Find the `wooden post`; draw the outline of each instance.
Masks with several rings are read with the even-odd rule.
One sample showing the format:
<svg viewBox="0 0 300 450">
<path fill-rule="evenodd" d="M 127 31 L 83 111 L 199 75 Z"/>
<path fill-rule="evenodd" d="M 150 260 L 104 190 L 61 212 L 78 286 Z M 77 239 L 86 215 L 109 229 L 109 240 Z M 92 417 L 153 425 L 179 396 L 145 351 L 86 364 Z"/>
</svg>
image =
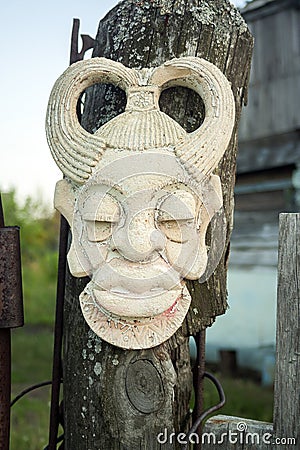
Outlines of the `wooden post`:
<svg viewBox="0 0 300 450">
<path fill-rule="evenodd" d="M 219 351 L 220 359 L 220 369 L 223 376 L 231 377 L 235 377 L 237 374 L 237 354 L 236 350 L 228 350 L 222 349 Z"/>
<path fill-rule="evenodd" d="M 189 404 L 192 388 L 192 376 L 189 354 L 189 336 L 210 325 L 216 315 L 224 313 L 227 307 L 226 294 L 226 278 L 229 242 L 232 226 L 233 194 L 237 141 L 237 131 L 242 105 L 246 101 L 253 39 L 240 14 L 227 0 L 190 1 L 148 0 L 128 0 L 120 3 L 100 22 L 93 56 L 103 56 L 121 62 L 127 66 L 139 68 L 157 66 L 174 57 L 191 55 L 205 58 L 219 67 L 231 82 L 236 104 L 236 121 L 234 134 L 225 156 L 218 167 L 217 174 L 221 177 L 226 221 L 225 241 L 217 270 L 207 283 L 189 282 L 189 289 L 193 297 L 192 306 L 182 327 L 167 343 L 153 349 L 141 351 L 125 351 L 100 340 L 87 326 L 80 311 L 78 298 L 86 283 L 86 279 L 75 279 L 68 273 L 67 280 L 64 319 L 64 388 L 65 450 L 108 450 L 169 449 L 180 448 L 173 436 L 168 444 L 162 445 L 157 439 L 157 434 L 166 432 L 169 437 L 172 433 L 187 432 L 189 425 Z M 93 132 L 101 125 L 124 109 L 125 100 L 120 89 L 109 87 L 91 87 L 86 98 L 82 124 L 87 130 Z M 191 94 L 185 87 L 164 91 L 160 103 L 161 109 L 174 118 L 188 131 L 196 129 L 203 121 L 203 104 L 196 94 Z"/>
<path fill-rule="evenodd" d="M 278 286 L 276 350 L 277 360 L 275 376 L 274 421 L 274 430 L 275 436 L 285 438 L 296 438 L 299 446 L 300 438 L 300 328 L 300 213 L 296 214 L 280 214 L 279 243 Z M 295 448 L 295 445 L 288 445 L 283 448 L 290 449 Z"/>
</svg>

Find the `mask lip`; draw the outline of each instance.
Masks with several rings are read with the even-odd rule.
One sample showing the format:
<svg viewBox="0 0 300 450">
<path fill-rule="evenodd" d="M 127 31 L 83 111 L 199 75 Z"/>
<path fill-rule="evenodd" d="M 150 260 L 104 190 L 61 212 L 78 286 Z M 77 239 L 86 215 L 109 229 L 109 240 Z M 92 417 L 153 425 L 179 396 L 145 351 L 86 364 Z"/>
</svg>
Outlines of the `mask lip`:
<svg viewBox="0 0 300 450">
<path fill-rule="evenodd" d="M 100 338 L 113 345 L 130 350 L 136 350 L 152 348 L 159 345 L 169 339 L 181 326 L 189 309 L 191 302 L 191 297 L 185 285 L 183 285 L 182 294 L 177 303 L 162 314 L 152 317 L 128 320 L 127 321 L 123 318 L 113 317 L 106 314 L 93 304 L 89 292 L 85 289 L 80 296 L 80 304 L 83 315 L 88 325 Z"/>
</svg>

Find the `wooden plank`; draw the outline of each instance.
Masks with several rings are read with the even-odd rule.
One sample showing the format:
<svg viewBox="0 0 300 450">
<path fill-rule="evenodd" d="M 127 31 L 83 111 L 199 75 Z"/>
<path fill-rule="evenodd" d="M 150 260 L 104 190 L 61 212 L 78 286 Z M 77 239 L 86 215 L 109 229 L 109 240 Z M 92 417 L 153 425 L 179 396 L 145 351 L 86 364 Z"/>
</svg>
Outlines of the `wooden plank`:
<svg viewBox="0 0 300 450">
<path fill-rule="evenodd" d="M 300 29 L 299 25 L 300 19 L 300 12 L 299 7 L 298 9 L 294 9 L 292 12 L 291 23 L 291 32 L 292 30 L 290 41 L 292 52 L 293 55 L 297 55 L 299 57 L 294 57 L 292 63 L 294 72 L 299 73 L 300 69 L 300 57 L 299 59 L 300 51 Z"/>
<path fill-rule="evenodd" d="M 202 438 L 202 445 L 201 450 L 209 450 L 213 449 L 224 450 L 246 450 L 271 449 L 273 448 L 272 443 L 273 425 L 270 423 L 241 418 L 222 415 L 218 415 L 210 419 L 206 422 Z"/>
<path fill-rule="evenodd" d="M 240 133 L 240 141 L 247 141 L 290 131 L 299 127 L 299 118 L 297 96 L 300 88 L 299 83 L 300 52 L 299 43 L 299 11 L 290 3 L 282 1 L 285 5 L 273 14 L 267 13 L 268 5 L 265 9 L 267 14 L 256 17 L 250 17 L 249 24 L 255 38 L 255 45 L 250 84 L 251 92 L 249 106 L 241 124 Z"/>
<path fill-rule="evenodd" d="M 279 246 L 278 287 L 277 318 L 277 362 L 275 378 L 274 428 L 276 436 L 283 438 L 296 438 L 299 449 L 300 437 L 300 344 L 300 281 L 299 277 L 300 271 L 300 213 L 296 214 L 280 214 Z M 286 445 L 286 449 L 295 449 L 293 445 Z"/>
</svg>

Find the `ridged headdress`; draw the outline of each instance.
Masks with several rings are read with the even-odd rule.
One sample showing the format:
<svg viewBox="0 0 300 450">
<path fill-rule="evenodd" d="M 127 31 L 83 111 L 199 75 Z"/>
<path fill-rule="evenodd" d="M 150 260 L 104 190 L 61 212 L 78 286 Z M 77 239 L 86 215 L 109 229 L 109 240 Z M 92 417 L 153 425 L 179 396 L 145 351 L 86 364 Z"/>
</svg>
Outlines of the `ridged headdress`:
<svg viewBox="0 0 300 450">
<path fill-rule="evenodd" d="M 50 96 L 47 113 L 46 130 L 48 143 L 55 161 L 66 177 L 78 184 L 84 184 L 90 176 L 101 157 L 107 148 L 126 149 L 144 151 L 160 148 L 170 148 L 186 167 L 189 173 L 209 176 L 219 162 L 227 148 L 231 137 L 235 118 L 235 106 L 230 84 L 224 75 L 215 65 L 197 57 L 183 57 L 169 61 L 157 68 L 137 70 L 127 68 L 123 64 L 103 58 L 94 58 L 76 63 L 69 67 L 55 83 Z M 116 117 L 98 129 L 95 134 L 91 134 L 82 128 L 78 120 L 76 109 L 79 97 L 87 88 L 97 83 L 111 83 L 123 89 L 127 96 L 127 104 L 125 112 Z M 161 91 L 172 86 L 184 86 L 194 90 L 201 96 L 205 106 L 205 118 L 203 124 L 194 132 L 188 133 L 174 120 L 160 110 L 158 101 Z"/>
</svg>

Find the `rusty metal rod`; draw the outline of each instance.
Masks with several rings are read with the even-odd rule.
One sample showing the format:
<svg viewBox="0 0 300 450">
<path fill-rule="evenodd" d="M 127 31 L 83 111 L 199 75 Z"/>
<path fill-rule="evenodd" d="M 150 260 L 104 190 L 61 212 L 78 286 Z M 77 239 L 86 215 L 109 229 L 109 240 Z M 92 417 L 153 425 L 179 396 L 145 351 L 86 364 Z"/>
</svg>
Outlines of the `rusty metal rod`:
<svg viewBox="0 0 300 450">
<path fill-rule="evenodd" d="M 22 295 L 21 264 L 19 232 L 19 227 L 5 227 L 4 215 L 3 211 L 1 193 L 0 194 L 0 450 L 9 450 L 10 442 L 10 408 L 11 386 L 11 328 L 23 326 L 24 321 Z"/>
<path fill-rule="evenodd" d="M 0 329 L 0 450 L 9 450 L 10 426 L 10 407 L 11 385 L 11 331 L 9 328 L 5 329 Z"/>
<path fill-rule="evenodd" d="M 82 45 L 80 53 L 79 50 L 78 41 L 79 37 L 80 21 L 78 18 L 74 18 L 73 23 L 71 39 L 70 61 L 70 65 L 78 61 L 83 60 L 84 56 L 87 51 L 95 46 L 96 41 L 90 36 L 85 34 L 81 34 Z"/>
<path fill-rule="evenodd" d="M 65 218 L 61 215 L 60 230 L 59 257 L 58 270 L 57 291 L 54 345 L 52 380 L 51 405 L 50 416 L 49 443 L 46 450 L 55 450 L 58 442 L 64 438 L 57 438 L 59 423 L 59 407 L 60 387 L 63 374 L 62 359 L 63 323 L 64 298 L 65 292 L 66 272 L 67 264 L 66 264 L 68 241 L 69 226 Z M 78 50 L 78 42 L 80 23 L 80 19 L 73 19 L 72 35 L 71 40 L 70 65 L 84 58 L 85 52 L 94 46 L 95 40 L 87 35 L 81 35 L 82 41 L 82 48 L 80 52 Z M 80 121 L 81 115 L 79 101 L 77 107 L 78 120 Z"/>
<path fill-rule="evenodd" d="M 10 407 L 11 385 L 11 333 L 10 329 L 0 329 L 0 448 L 4 450 L 9 450 L 10 424 Z M 4 228 L 4 218 L 1 195 L 0 192 L 0 228 Z"/>
<path fill-rule="evenodd" d="M 57 285 L 56 302 L 56 312 L 55 323 L 54 344 L 53 357 L 52 380 L 51 401 L 50 414 L 49 439 L 47 450 L 56 450 L 59 424 L 59 404 L 61 380 L 63 375 L 62 358 L 63 326 L 63 316 L 66 275 L 66 263 L 67 247 L 69 227 L 65 218 L 61 214 L 60 223 L 60 231 L 59 252 Z M 79 19 L 73 19 L 72 35 L 71 38 L 70 65 L 79 60 L 78 55 L 78 42 L 80 22 Z M 77 104 L 77 114 L 80 114 L 80 109 Z"/>
<path fill-rule="evenodd" d="M 188 434 L 186 439 L 187 443 L 182 446 L 182 450 L 188 450 L 190 446 L 190 438 L 192 434 L 197 433 L 200 438 L 199 441 L 199 445 L 201 446 L 201 438 L 202 430 L 200 426 L 206 418 L 211 414 L 217 411 L 222 408 L 225 404 L 226 400 L 224 392 L 221 384 L 216 377 L 211 374 L 207 372 L 204 372 L 203 379 L 206 378 L 210 379 L 213 383 L 218 391 L 219 397 L 219 403 L 215 405 L 204 410 L 196 420 L 192 426 Z M 200 427 L 201 433 L 198 432 L 199 428 Z M 193 447 L 196 448 L 198 447 Z"/>
<path fill-rule="evenodd" d="M 0 228 L 4 228 L 5 224 L 4 223 L 4 216 L 2 202 L 1 192 L 0 195 Z"/>
<path fill-rule="evenodd" d="M 53 361 L 52 380 L 51 405 L 50 414 L 49 444 L 47 449 L 51 450 L 56 450 L 57 439 L 59 423 L 59 404 L 60 388 L 63 370 L 62 365 L 62 350 L 63 328 L 63 310 L 64 306 L 65 284 L 66 262 L 66 257 L 67 251 L 69 226 L 65 218 L 61 215 L 60 230 L 59 255 L 58 268 L 57 293 L 56 312 L 55 324 L 54 347 Z"/>
<path fill-rule="evenodd" d="M 46 381 L 44 382 L 38 383 L 31 386 L 21 391 L 10 403 L 10 407 L 14 406 L 17 402 L 27 394 L 37 389 L 47 386 L 52 385 L 52 381 Z"/>
<path fill-rule="evenodd" d="M 204 399 L 203 395 L 204 387 L 205 361 L 206 330 L 198 332 L 195 338 L 196 342 L 197 352 L 197 358 L 196 365 L 194 371 L 194 380 L 195 402 L 195 406 L 193 412 L 193 420 L 194 422 L 199 418 L 202 413 L 204 409 Z M 201 443 L 195 445 L 195 450 L 201 450 Z M 197 430 L 198 435 L 201 435 L 201 422 Z"/>
</svg>

